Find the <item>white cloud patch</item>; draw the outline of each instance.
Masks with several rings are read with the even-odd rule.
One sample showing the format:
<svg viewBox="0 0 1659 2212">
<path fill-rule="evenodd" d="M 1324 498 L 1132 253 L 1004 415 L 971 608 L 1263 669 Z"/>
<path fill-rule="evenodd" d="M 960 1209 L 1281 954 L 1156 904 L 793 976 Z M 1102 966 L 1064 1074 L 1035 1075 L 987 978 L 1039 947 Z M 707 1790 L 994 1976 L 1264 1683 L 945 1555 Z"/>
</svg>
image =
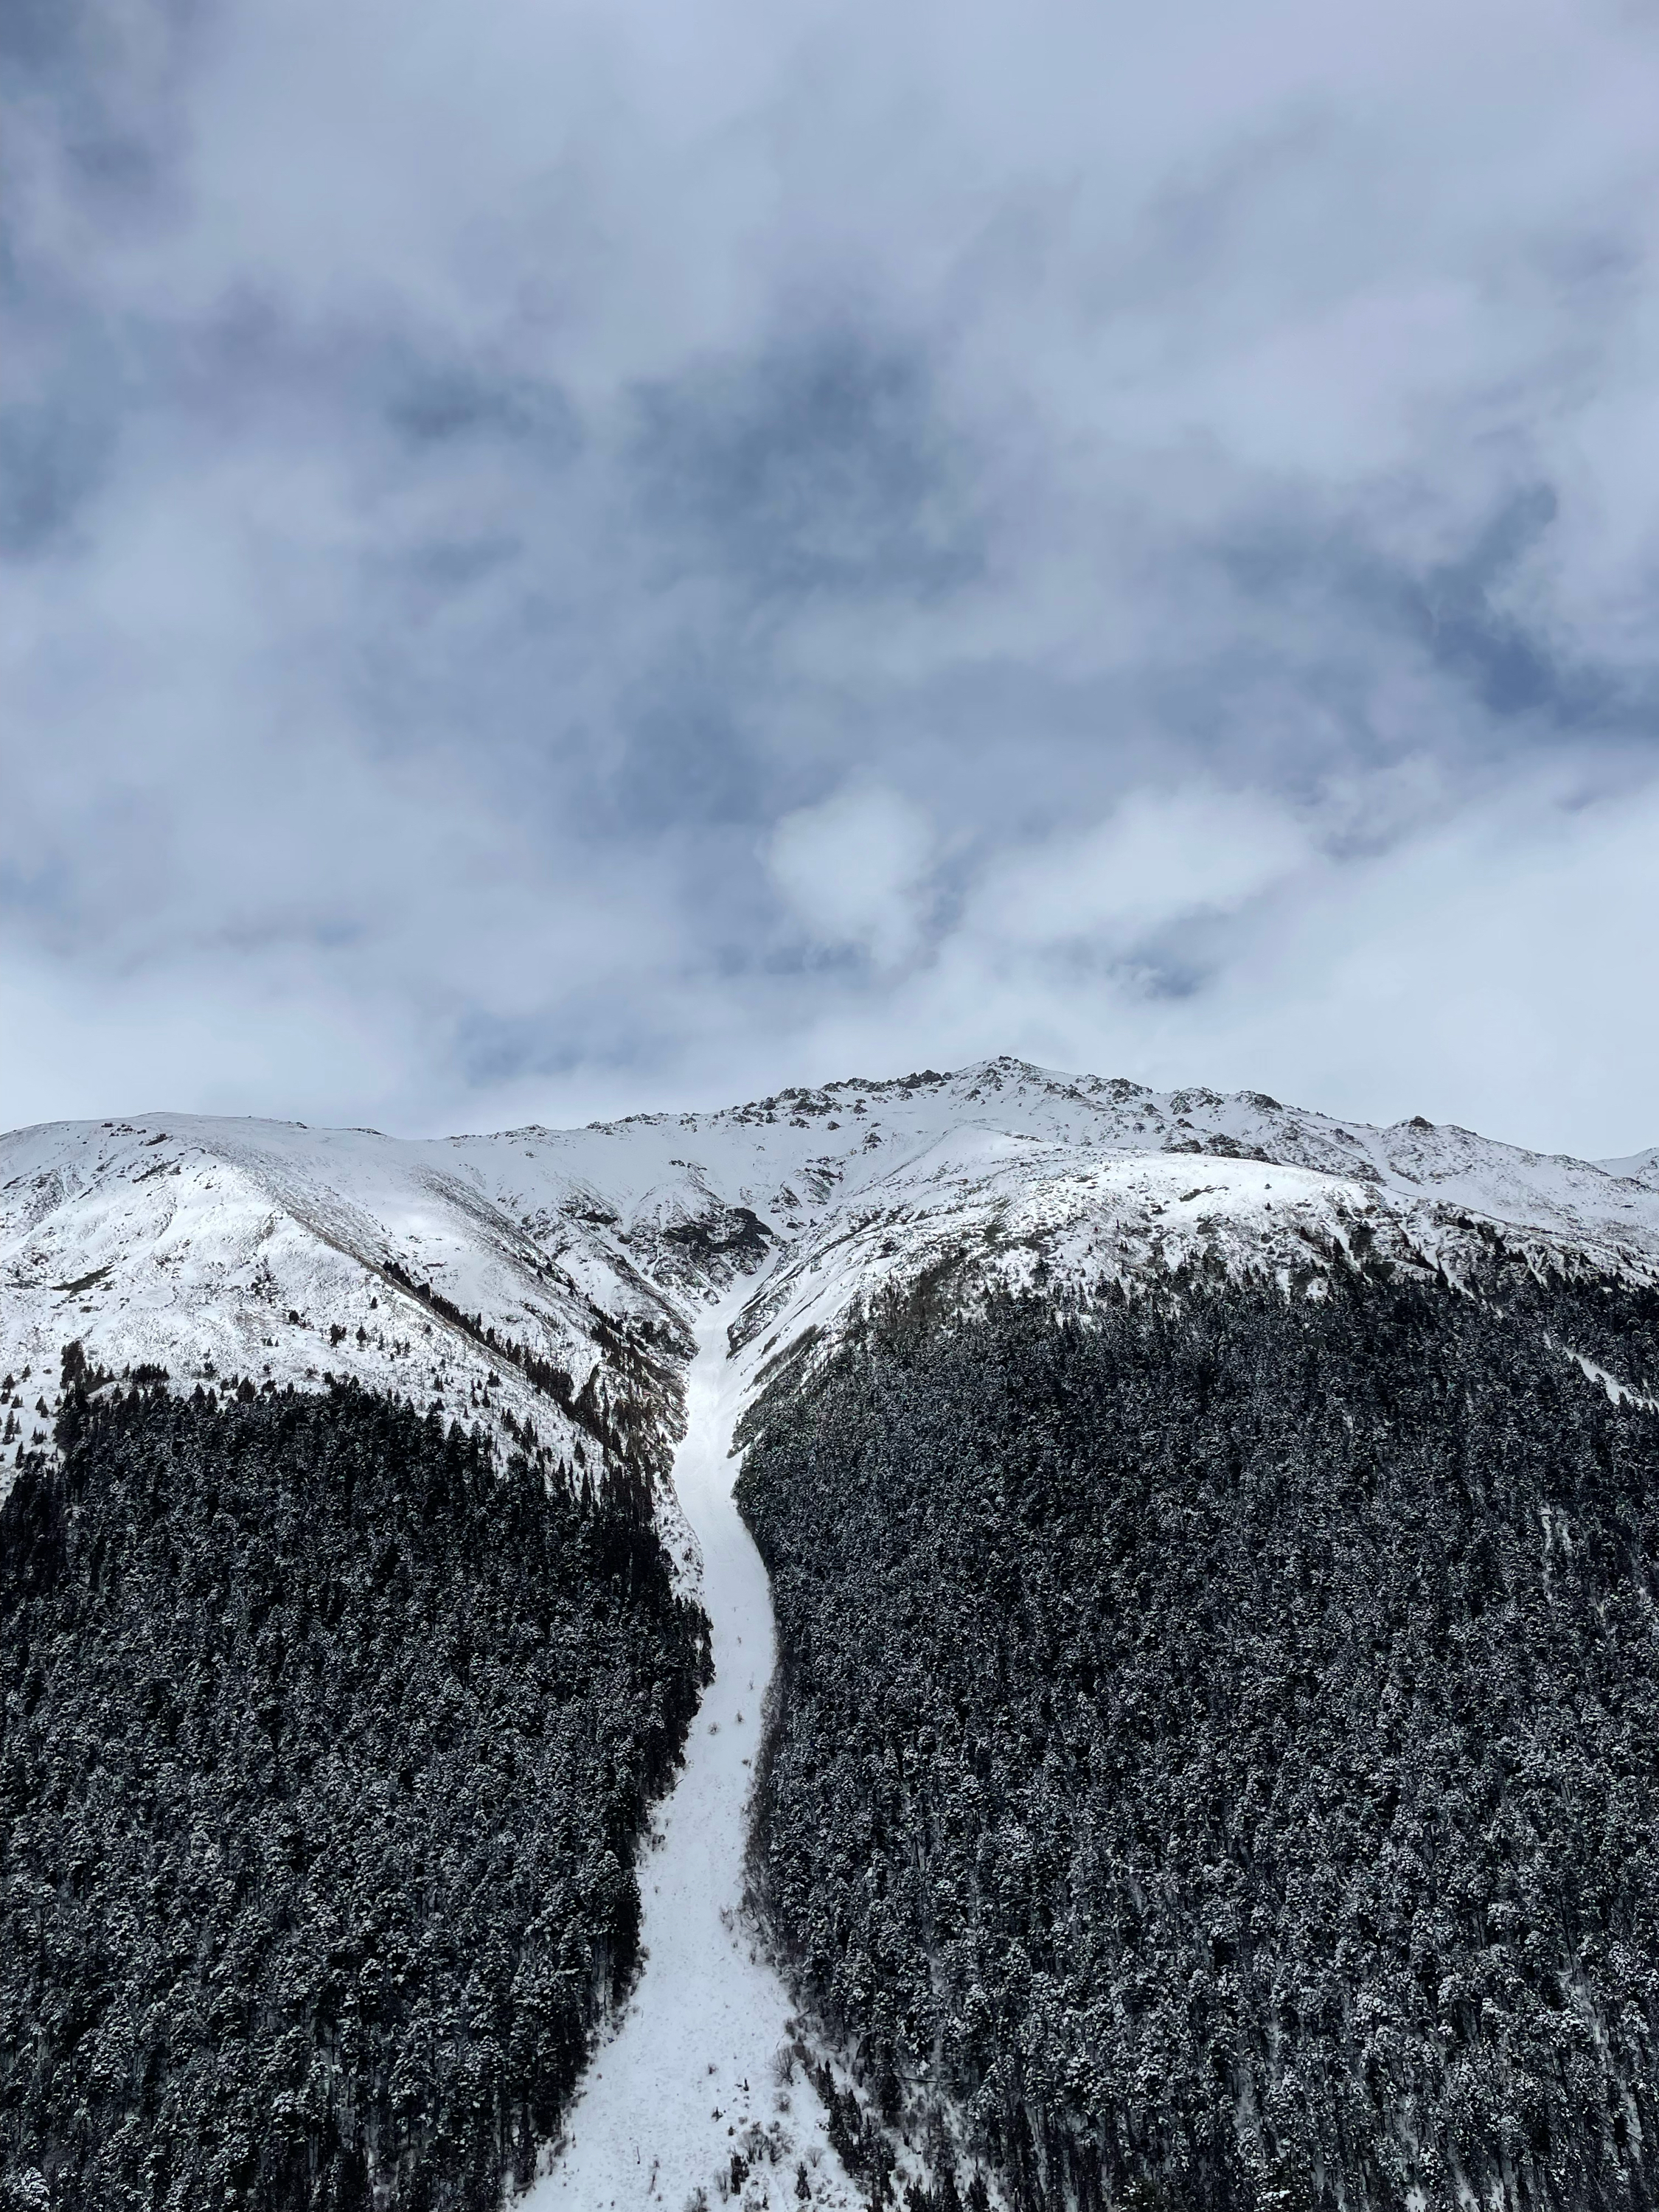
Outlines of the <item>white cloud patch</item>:
<svg viewBox="0 0 1659 2212">
<path fill-rule="evenodd" d="M 1201 786 L 1173 791 L 1131 793 L 1106 822 L 1079 836 L 1057 835 L 1036 848 L 1013 852 L 994 863 L 970 905 L 970 927 L 1006 945 L 1028 947 L 1093 942 L 1122 952 L 1179 921 L 1226 914 L 1284 881 L 1307 861 L 1311 848 L 1306 831 L 1287 809 L 1257 793 L 1223 793 Z"/>
<path fill-rule="evenodd" d="M 818 944 L 830 948 L 857 947 L 880 968 L 894 968 L 913 955 L 920 944 L 926 911 L 926 881 L 935 847 L 932 827 L 922 811 L 893 791 L 874 787 L 845 790 L 817 805 L 792 811 L 779 822 L 768 842 L 767 860 L 771 877 L 793 914 Z"/>
</svg>

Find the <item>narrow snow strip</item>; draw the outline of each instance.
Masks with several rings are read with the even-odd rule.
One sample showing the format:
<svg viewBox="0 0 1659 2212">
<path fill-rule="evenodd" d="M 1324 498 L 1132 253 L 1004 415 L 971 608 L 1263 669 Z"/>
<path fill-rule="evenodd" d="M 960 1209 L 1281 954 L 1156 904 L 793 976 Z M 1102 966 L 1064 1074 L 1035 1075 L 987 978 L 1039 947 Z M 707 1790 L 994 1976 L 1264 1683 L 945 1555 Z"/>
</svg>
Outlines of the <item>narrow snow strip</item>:
<svg viewBox="0 0 1659 2212">
<path fill-rule="evenodd" d="M 1659 1412 L 1659 1401 L 1638 1391 L 1617 1378 L 1582 1353 L 1569 1347 L 1567 1355 L 1574 1360 L 1589 1380 L 1603 1387 L 1609 1399 L 1615 1406 L 1629 1404 L 1647 1411 Z"/>
<path fill-rule="evenodd" d="M 702 1549 L 715 1673 L 692 1729 L 684 1767 L 640 1863 L 646 1966 L 616 2035 L 600 2049 L 568 2121 L 565 2143 L 522 2202 L 536 2212 L 624 2212 L 639 2207 L 736 2206 L 795 2212 L 802 2165 L 811 2203 L 846 2212 L 862 2203 L 828 2145 L 816 2094 L 798 2069 L 786 2081 L 778 2060 L 789 2049 L 792 2007 L 743 1911 L 746 1810 L 775 1644 L 767 1574 L 731 1496 L 737 1463 L 728 1456 L 744 1376 L 726 1354 L 726 1326 L 752 1285 L 706 1309 L 688 1388 L 688 1430 L 673 1466 L 674 1487 Z"/>
</svg>

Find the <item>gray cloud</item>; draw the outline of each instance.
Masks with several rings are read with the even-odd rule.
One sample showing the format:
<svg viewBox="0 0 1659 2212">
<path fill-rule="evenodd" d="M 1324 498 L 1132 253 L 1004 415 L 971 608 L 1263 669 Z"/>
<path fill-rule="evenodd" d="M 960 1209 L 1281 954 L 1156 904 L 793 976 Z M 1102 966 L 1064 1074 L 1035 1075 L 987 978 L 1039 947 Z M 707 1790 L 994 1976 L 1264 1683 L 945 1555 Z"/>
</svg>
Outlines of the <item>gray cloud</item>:
<svg viewBox="0 0 1659 2212">
<path fill-rule="evenodd" d="M 775 352 L 643 386 L 635 396 L 640 423 L 634 454 L 647 521 L 659 527 L 681 565 L 712 564 L 763 609 L 823 593 L 863 601 L 937 598 L 978 574 L 983 558 L 965 493 L 972 465 L 950 438 L 917 353 L 896 347 L 879 351 L 857 331 L 817 332 Z"/>
<path fill-rule="evenodd" d="M 416 1128 L 720 1098 L 789 1079 L 1012 1050 L 1148 1077 L 1241 1083 L 1358 1112 L 1424 1111 L 1589 1152 L 1653 1141 L 1656 755 L 1653 109 L 1659 66 L 1651 27 L 1615 9 L 1412 5 L 1364 24 L 1295 0 L 1249 15 L 1214 4 L 1129 25 L 1062 0 L 1029 13 L 719 6 L 678 27 L 656 9 L 434 9 L 82 5 L 10 11 L 8 387 L 0 419 L 10 750 L 0 866 L 10 1007 L 5 1120 L 166 1103 Z"/>
</svg>

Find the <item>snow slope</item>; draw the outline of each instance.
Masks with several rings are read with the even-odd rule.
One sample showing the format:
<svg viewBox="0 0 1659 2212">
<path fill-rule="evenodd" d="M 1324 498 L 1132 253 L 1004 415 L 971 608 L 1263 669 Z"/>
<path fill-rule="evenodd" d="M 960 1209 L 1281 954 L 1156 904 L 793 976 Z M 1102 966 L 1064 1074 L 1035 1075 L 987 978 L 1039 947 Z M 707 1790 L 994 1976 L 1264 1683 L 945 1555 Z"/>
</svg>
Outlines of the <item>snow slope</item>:
<svg viewBox="0 0 1659 2212">
<path fill-rule="evenodd" d="M 1153 1093 L 1121 1080 L 1066 1076 L 1004 1059 L 957 1073 L 793 1091 L 714 1114 L 644 1115 L 586 1128 L 409 1142 L 364 1132 L 183 1115 L 43 1126 L 0 1139 L 0 1361 L 40 1372 L 71 1334 L 106 1364 L 201 1364 L 298 1383 L 344 1372 L 422 1395 L 432 1368 L 453 1377 L 447 1411 L 489 1370 L 489 1356 L 404 1289 L 390 1269 L 600 1388 L 621 1387 L 604 1368 L 605 1329 L 683 1361 L 688 1293 L 726 1283 L 775 1254 L 767 1310 L 821 1318 L 884 1279 L 921 1273 L 959 1251 L 1018 1276 L 1041 1260 L 1083 1280 L 1212 1252 L 1237 1267 L 1323 1264 L 1356 1227 L 1428 1268 L 1477 1251 L 1492 1230 L 1540 1256 L 1574 1254 L 1626 1276 L 1659 1279 L 1659 1167 L 1652 1152 L 1601 1164 L 1533 1153 L 1418 1121 L 1380 1129 L 1289 1109 L 1258 1094 Z M 554 1421 L 566 1447 L 585 1433 Z"/>
<path fill-rule="evenodd" d="M 1480 1263 L 1497 1237 L 1538 1265 L 1582 1263 L 1639 1280 L 1659 1280 L 1659 1167 L 1652 1152 L 1601 1164 L 1533 1153 L 1418 1120 L 1382 1129 L 1289 1109 L 1257 1093 L 1169 1092 L 995 1060 L 956 1073 L 798 1089 L 714 1114 L 645 1115 L 592 1127 L 407 1142 L 372 1133 L 190 1116 L 42 1126 L 0 1139 L 0 1368 L 14 1378 L 1 1468 L 49 1435 L 61 1346 L 73 1336 L 105 1367 L 164 1366 L 174 1381 L 317 1388 L 347 1376 L 503 1434 L 531 1429 L 548 1455 L 593 1467 L 622 1455 L 662 1478 L 679 1427 L 681 1374 L 697 1297 L 767 1266 L 766 1288 L 736 1327 L 776 1346 L 810 1325 L 827 1337 L 884 1285 L 1035 1281 L 1073 1296 L 1201 1260 L 1306 1287 L 1358 1249 L 1455 1279 Z M 696 1559 L 660 1482 L 664 1521 L 687 1573 Z"/>
<path fill-rule="evenodd" d="M 21 1429 L 7 1459 L 49 1439 L 62 1346 L 78 1338 L 91 1362 L 117 1373 L 143 1365 L 166 1370 L 174 1386 L 325 1389 L 335 1378 L 385 1389 L 555 1458 L 597 1469 L 622 1457 L 663 1478 L 679 1426 L 679 1370 L 690 1348 L 684 1313 L 604 1240 L 580 1197 L 544 1209 L 532 1231 L 443 1146 L 401 1145 L 370 1131 L 313 1132 L 297 1125 L 147 1115 L 132 1121 L 43 1126 L 0 1139 L 0 1355 Z M 683 1571 L 695 1575 L 695 1557 L 661 1482 L 661 1515 Z"/>
</svg>

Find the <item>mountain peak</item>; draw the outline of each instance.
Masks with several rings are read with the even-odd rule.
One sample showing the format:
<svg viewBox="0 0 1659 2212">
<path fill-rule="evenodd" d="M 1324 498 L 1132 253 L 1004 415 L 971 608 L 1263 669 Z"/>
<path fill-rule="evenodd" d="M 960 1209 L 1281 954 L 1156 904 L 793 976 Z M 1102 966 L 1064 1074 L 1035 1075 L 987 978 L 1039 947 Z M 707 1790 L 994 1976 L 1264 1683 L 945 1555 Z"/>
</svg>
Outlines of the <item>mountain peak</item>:
<svg viewBox="0 0 1659 2212">
<path fill-rule="evenodd" d="M 33 1127 L 0 1139 L 0 1365 L 53 1374 L 68 1340 L 110 1371 L 141 1365 L 195 1379 L 232 1373 L 268 1388 L 319 1389 L 343 1376 L 484 1425 L 532 1420 L 550 1451 L 605 1458 L 604 1422 L 583 1422 L 526 1377 L 545 1369 L 573 1402 L 600 1370 L 605 1332 L 641 1346 L 683 1343 L 704 1289 L 764 1271 L 745 1328 L 832 1331 L 882 1291 L 943 1274 L 967 1297 L 990 1285 L 1034 1283 L 1074 1301 L 1200 1265 L 1310 1286 L 1364 1250 L 1410 1270 L 1462 1280 L 1488 1264 L 1495 1241 L 1538 1268 L 1586 1267 L 1638 1280 L 1659 1279 L 1659 1152 L 1599 1164 L 1540 1155 L 1416 1115 L 1386 1127 L 1341 1121 L 1249 1091 L 1187 1085 L 1162 1093 L 1126 1078 L 1070 1073 L 1001 1054 L 957 1069 L 797 1085 L 712 1113 L 649 1113 L 573 1130 L 530 1125 L 491 1135 L 400 1141 L 368 1130 L 164 1113 Z M 9 1458 L 33 1447 L 27 1422 Z"/>
</svg>

